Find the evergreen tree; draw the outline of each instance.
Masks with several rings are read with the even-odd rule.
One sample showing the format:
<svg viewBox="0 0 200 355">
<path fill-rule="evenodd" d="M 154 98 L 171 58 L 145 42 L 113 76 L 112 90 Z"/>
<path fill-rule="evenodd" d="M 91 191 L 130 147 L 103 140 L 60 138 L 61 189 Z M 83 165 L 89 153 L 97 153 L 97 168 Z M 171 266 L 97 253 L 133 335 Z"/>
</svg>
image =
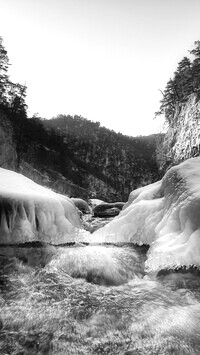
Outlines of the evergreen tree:
<svg viewBox="0 0 200 355">
<path fill-rule="evenodd" d="M 155 113 L 156 116 L 160 115 L 164 115 L 166 121 L 171 125 L 174 119 L 176 110 L 180 108 L 180 105 L 186 101 L 189 95 L 196 93 L 199 97 L 200 93 L 200 41 L 195 41 L 195 48 L 189 52 L 194 58 L 192 62 L 188 57 L 184 57 L 178 64 L 178 66 L 173 78 L 169 80 L 164 91 L 162 94 L 163 96 L 160 102 L 160 107 L 159 111 Z"/>
<path fill-rule="evenodd" d="M 200 41 L 196 41 L 195 44 L 195 48 L 189 52 L 194 56 L 194 59 L 192 65 L 192 74 L 193 88 L 193 92 L 200 93 Z"/>
<path fill-rule="evenodd" d="M 20 114 L 24 116 L 26 116 L 26 110 L 27 106 L 25 101 L 26 95 L 26 89 L 27 89 L 25 85 L 18 84 L 14 84 L 10 82 L 10 91 L 9 104 L 11 116 L 15 116 L 16 114 Z"/>
<path fill-rule="evenodd" d="M 9 88 L 9 83 L 7 71 L 8 71 L 9 61 L 7 54 L 7 52 L 4 47 L 2 37 L 0 37 L 0 103 L 1 105 L 5 105 L 7 102 L 7 95 Z"/>
<path fill-rule="evenodd" d="M 184 57 L 178 64 L 178 66 L 177 70 L 174 74 L 174 82 L 176 86 L 178 94 L 178 101 L 179 101 L 183 102 L 188 96 L 192 91 L 192 76 L 191 63 L 189 58 L 188 57 Z"/>
<path fill-rule="evenodd" d="M 177 88 L 176 84 L 174 80 L 170 79 L 167 84 L 165 89 L 164 92 L 162 92 L 163 97 L 161 101 L 160 109 L 157 113 L 156 111 L 156 115 L 160 115 L 163 114 L 168 122 L 170 124 L 173 117 L 177 101 L 179 100 L 179 97 Z"/>
<path fill-rule="evenodd" d="M 0 37 L 0 106 L 7 109 L 11 118 L 17 114 L 27 115 L 26 114 L 26 107 L 27 107 L 25 102 L 26 92 L 26 86 L 18 83 L 14 83 L 9 80 L 8 72 L 9 62 L 7 52 L 4 47 L 2 37 Z"/>
</svg>

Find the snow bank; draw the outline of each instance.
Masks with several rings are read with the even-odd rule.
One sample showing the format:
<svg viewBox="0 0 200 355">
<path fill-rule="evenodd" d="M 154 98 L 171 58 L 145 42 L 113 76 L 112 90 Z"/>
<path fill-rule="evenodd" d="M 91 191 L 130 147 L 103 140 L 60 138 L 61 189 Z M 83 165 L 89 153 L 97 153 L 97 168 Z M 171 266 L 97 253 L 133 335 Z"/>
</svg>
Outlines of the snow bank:
<svg viewBox="0 0 200 355">
<path fill-rule="evenodd" d="M 107 225 L 93 234 L 93 242 L 128 242 L 140 244 L 149 244 L 150 247 L 146 264 L 147 268 L 151 271 L 155 271 L 164 268 L 172 268 L 184 265 L 188 267 L 192 265 L 200 266 L 200 158 L 192 158 L 170 169 L 161 181 L 136 190 L 131 193 L 128 202 L 125 206 L 124 210 Z"/>
<path fill-rule="evenodd" d="M 0 244 L 11 244 L 35 241 L 39 241 L 57 244 L 73 241 L 77 232 L 77 228 L 81 227 L 80 220 L 75 206 L 70 199 L 62 195 L 56 193 L 35 183 L 31 180 L 22 175 L 15 172 L 0 168 Z"/>
</svg>

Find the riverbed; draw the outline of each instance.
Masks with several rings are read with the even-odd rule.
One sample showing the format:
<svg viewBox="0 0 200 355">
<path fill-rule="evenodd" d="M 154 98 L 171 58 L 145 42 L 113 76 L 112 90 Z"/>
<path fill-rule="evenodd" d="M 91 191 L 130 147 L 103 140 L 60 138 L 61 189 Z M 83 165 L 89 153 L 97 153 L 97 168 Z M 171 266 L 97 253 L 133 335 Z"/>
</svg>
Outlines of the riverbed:
<svg viewBox="0 0 200 355">
<path fill-rule="evenodd" d="M 61 354 L 65 355 L 92 354 L 123 354 L 130 355 L 163 354 L 200 354 L 200 283 L 199 270 L 195 269 L 172 271 L 166 270 L 156 274 L 148 274 L 145 270 L 145 262 L 149 247 L 123 244 L 117 245 L 88 245 L 80 243 L 56 247 L 44 245 L 29 245 L 1 248 L 0 263 L 0 287 L 1 291 L 0 304 L 1 308 L 0 323 L 0 354 L 4 355 L 9 354 L 18 355 L 27 354 Z"/>
</svg>

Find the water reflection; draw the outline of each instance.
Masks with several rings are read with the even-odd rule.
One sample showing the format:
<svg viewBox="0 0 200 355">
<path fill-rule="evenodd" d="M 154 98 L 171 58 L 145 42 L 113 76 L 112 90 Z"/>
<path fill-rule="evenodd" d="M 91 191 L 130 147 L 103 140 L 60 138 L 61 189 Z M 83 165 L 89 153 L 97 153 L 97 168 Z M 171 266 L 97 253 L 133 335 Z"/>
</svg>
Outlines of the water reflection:
<svg viewBox="0 0 200 355">
<path fill-rule="evenodd" d="M 0 337 L 2 354 L 124 354 L 128 355 L 163 354 L 200 354 L 200 281 L 198 272 L 192 270 L 173 273 L 166 271 L 157 275 L 147 275 L 144 270 L 144 264 L 146 256 L 145 249 L 132 246 L 85 246 L 84 245 L 51 249 L 42 253 L 36 248 L 30 253 L 23 251 L 26 262 L 19 255 L 15 257 L 11 255 L 0 257 L 1 269 L 0 274 L 1 304 Z M 46 254 L 46 265 L 33 265 L 34 253 L 36 254 L 39 262 L 40 255 Z"/>
</svg>

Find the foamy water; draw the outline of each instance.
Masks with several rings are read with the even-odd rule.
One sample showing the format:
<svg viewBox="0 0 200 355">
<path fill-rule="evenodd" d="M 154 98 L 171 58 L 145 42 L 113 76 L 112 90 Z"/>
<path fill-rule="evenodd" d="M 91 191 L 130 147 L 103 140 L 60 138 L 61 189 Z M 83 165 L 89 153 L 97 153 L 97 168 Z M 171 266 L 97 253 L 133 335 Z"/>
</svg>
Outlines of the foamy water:
<svg viewBox="0 0 200 355">
<path fill-rule="evenodd" d="M 199 290 L 200 282 L 198 270 L 183 270 L 183 272 L 160 272 L 158 276 L 146 273 L 144 266 L 147 248 L 132 245 L 110 246 L 102 245 L 90 246 L 80 245 L 76 246 L 37 248 L 17 248 L 13 253 L 15 257 L 8 250 L 0 258 L 1 266 L 1 274 L 0 278 L 1 296 L 0 302 L 1 308 L 0 328 L 1 354 L 124 354 L 128 355 L 163 354 L 200 354 L 200 294 Z"/>
</svg>

